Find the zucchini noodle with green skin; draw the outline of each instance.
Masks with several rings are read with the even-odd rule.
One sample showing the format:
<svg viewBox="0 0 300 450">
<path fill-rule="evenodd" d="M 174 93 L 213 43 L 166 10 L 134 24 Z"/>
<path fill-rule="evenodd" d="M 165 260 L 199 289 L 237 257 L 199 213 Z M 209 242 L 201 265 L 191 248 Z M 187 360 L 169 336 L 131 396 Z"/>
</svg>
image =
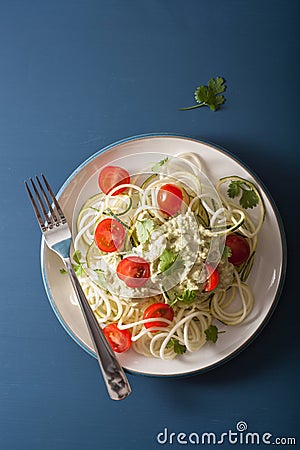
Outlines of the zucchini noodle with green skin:
<svg viewBox="0 0 300 450">
<path fill-rule="evenodd" d="M 198 175 L 201 171 L 201 163 L 197 155 L 190 153 L 178 155 L 174 160 L 164 159 L 159 165 L 159 170 L 152 174 L 134 176 L 129 183 L 119 184 L 106 193 L 101 192 L 88 199 L 82 207 L 77 218 L 77 233 L 74 240 L 74 248 L 79 258 L 82 269 L 79 279 L 93 312 L 102 327 L 114 323 L 121 330 L 130 330 L 132 349 L 141 355 L 169 360 L 181 354 L 199 350 L 209 340 L 207 332 L 212 325 L 219 322 L 223 332 L 229 326 L 240 324 L 251 312 L 254 302 L 252 290 L 246 282 L 252 267 L 258 239 L 258 234 L 264 219 L 264 205 L 257 188 L 249 181 L 236 176 L 223 178 L 218 181 L 215 190 L 209 186 L 204 186 Z M 129 256 L 143 256 L 149 263 L 151 274 L 146 284 L 136 289 L 117 275 L 118 264 Z M 123 244 L 114 251 L 103 251 L 96 245 L 95 230 L 99 223 L 108 218 L 113 219 L 126 233 Z M 243 189 L 257 198 L 257 209 L 261 212 L 257 225 L 246 209 L 227 195 L 225 190 L 231 182 L 235 182 L 234 187 Z M 182 193 L 181 205 L 173 215 L 162 210 L 159 199 L 161 189 L 169 185 L 176 186 Z M 234 249 L 226 242 L 229 235 L 247 242 L 248 256 L 241 264 L 230 263 Z M 174 313 L 172 318 L 154 316 L 147 319 L 146 309 L 157 303 L 167 304 Z M 188 267 L 184 277 L 173 281 L 171 272 L 178 262 L 180 274 Z M 198 246 L 193 260 L 189 261 L 188 252 L 193 243 L 193 238 Z M 185 231 L 187 218 L 197 229 L 197 238 L 193 237 L 192 229 Z M 170 283 L 165 285 L 163 274 L 170 272 Z M 185 168 L 178 167 L 177 161 L 182 162 Z M 216 262 L 211 265 L 209 257 Z"/>
</svg>

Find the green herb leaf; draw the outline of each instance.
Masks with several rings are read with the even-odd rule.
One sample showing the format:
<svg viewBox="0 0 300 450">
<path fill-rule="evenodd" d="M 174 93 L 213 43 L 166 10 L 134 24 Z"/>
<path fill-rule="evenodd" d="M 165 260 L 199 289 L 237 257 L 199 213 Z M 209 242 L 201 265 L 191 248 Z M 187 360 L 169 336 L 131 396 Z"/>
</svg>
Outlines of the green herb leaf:
<svg viewBox="0 0 300 450">
<path fill-rule="evenodd" d="M 176 338 L 171 338 L 166 347 L 169 348 L 173 347 L 175 353 L 181 355 L 179 354 L 184 354 L 186 351 L 187 350 L 185 345 L 181 344 Z"/>
<path fill-rule="evenodd" d="M 211 341 L 214 343 L 216 343 L 218 338 L 218 336 L 220 333 L 224 333 L 226 331 L 218 331 L 218 328 L 214 325 L 210 325 L 205 331 L 206 339 L 207 341 Z"/>
<path fill-rule="evenodd" d="M 77 249 L 74 253 L 72 258 L 73 260 L 76 264 L 72 264 L 76 275 L 79 276 L 81 276 L 83 272 L 83 265 L 82 267 L 83 262 L 81 260 L 82 256 L 80 251 L 78 250 Z"/>
<path fill-rule="evenodd" d="M 137 221 L 136 223 L 136 227 L 137 237 L 140 243 L 144 243 L 148 241 L 152 232 L 154 228 L 154 222 L 150 219 L 143 219 L 145 220 Z"/>
<path fill-rule="evenodd" d="M 184 303 L 188 305 L 194 302 L 195 300 L 195 292 L 196 291 L 187 289 L 183 292 L 182 296 L 180 300 Z"/>
<path fill-rule="evenodd" d="M 108 288 L 107 287 L 107 285 L 103 270 L 99 269 L 96 269 L 95 271 L 97 274 L 98 278 L 97 282 L 98 281 L 99 286 L 103 288 L 104 289 Z"/>
<path fill-rule="evenodd" d="M 239 203 L 244 209 L 251 208 L 255 207 L 259 202 L 259 198 L 255 191 L 251 186 L 251 185 L 241 180 L 233 180 L 229 185 L 227 193 L 230 198 L 234 198 L 240 195 Z"/>
<path fill-rule="evenodd" d="M 76 275 L 78 276 L 82 276 L 83 270 L 82 264 L 77 264 L 79 265 L 73 265 L 74 270 Z"/>
<path fill-rule="evenodd" d="M 76 275 L 81 277 L 83 270 L 82 264 L 72 264 L 74 270 Z M 66 269 L 62 268 L 60 270 L 61 275 L 62 274 L 66 274 L 68 273 Z"/>
<path fill-rule="evenodd" d="M 160 256 L 159 270 L 162 272 L 166 271 L 175 261 L 178 255 L 179 254 L 176 254 L 171 250 L 164 249 L 161 255 Z"/>
<path fill-rule="evenodd" d="M 225 79 L 221 77 L 215 77 L 217 78 L 212 78 L 208 81 L 207 85 L 202 85 L 197 88 L 194 93 L 195 100 L 197 104 L 190 107 L 180 108 L 182 110 L 188 110 L 193 109 L 204 106 L 208 106 L 211 111 L 215 111 L 219 110 L 221 105 L 225 102 L 225 98 L 223 95 L 219 95 L 226 90 Z"/>
<path fill-rule="evenodd" d="M 160 260 L 159 267 L 160 272 L 164 272 L 170 268 L 171 266 L 176 264 L 177 269 L 184 265 L 178 253 L 174 253 L 172 250 L 164 249 L 164 250 L 160 256 Z"/>
<path fill-rule="evenodd" d="M 82 256 L 80 251 L 78 250 L 76 250 L 73 255 L 72 257 L 73 261 L 77 264 L 72 263 L 73 268 L 77 276 L 81 276 L 83 272 L 83 261 L 81 261 Z M 61 274 L 65 274 L 67 273 L 66 269 L 63 268 L 59 270 Z"/>
<path fill-rule="evenodd" d="M 251 208 L 250 209 L 254 207 L 258 204 L 259 200 L 257 195 L 253 189 L 248 190 L 244 189 L 242 195 L 240 199 L 240 203 L 242 207 L 246 209 L 249 208 Z"/>
<path fill-rule="evenodd" d="M 211 341 L 215 344 L 218 338 L 218 330 L 216 326 L 214 325 L 210 325 L 210 327 L 205 330 L 206 339 L 207 341 Z"/>
<path fill-rule="evenodd" d="M 227 246 L 224 247 L 224 248 L 222 257 L 226 258 L 230 258 L 228 257 L 232 256 L 232 252 L 231 247 Z"/>
<path fill-rule="evenodd" d="M 162 160 L 158 162 L 153 166 L 151 170 L 153 171 L 151 172 L 159 172 L 160 167 L 164 165 L 169 159 L 168 157 L 167 157 Z"/>
<path fill-rule="evenodd" d="M 228 188 L 227 193 L 230 198 L 234 198 L 240 195 L 241 191 L 240 184 L 242 183 L 239 181 L 231 181 Z"/>
<path fill-rule="evenodd" d="M 173 306 L 179 301 L 183 302 L 186 305 L 188 305 L 192 304 L 195 300 L 195 291 L 189 289 L 185 289 L 182 293 L 182 295 L 180 296 L 176 294 L 175 295 L 174 299 L 170 302 L 169 301 L 170 306 Z"/>
<path fill-rule="evenodd" d="M 82 256 L 80 251 L 78 250 L 76 250 L 73 255 L 73 258 L 74 262 L 78 263 L 76 264 L 81 264 L 81 260 L 80 262 Z"/>
</svg>

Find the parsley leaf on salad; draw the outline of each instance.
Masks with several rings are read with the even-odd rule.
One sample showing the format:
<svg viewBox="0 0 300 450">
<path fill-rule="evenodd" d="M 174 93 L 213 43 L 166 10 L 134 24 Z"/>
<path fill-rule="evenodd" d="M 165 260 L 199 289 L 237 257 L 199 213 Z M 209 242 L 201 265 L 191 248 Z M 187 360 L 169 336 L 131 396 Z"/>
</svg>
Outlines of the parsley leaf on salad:
<svg viewBox="0 0 300 450">
<path fill-rule="evenodd" d="M 181 301 L 186 304 L 190 304 L 194 302 L 195 298 L 195 290 L 185 289 L 182 294 Z"/>
<path fill-rule="evenodd" d="M 95 271 L 97 274 L 98 278 L 98 282 L 99 286 L 103 288 L 104 289 L 108 288 L 107 287 L 107 285 L 105 277 L 103 270 L 99 269 L 96 269 Z"/>
<path fill-rule="evenodd" d="M 231 247 L 225 245 L 223 252 L 223 255 L 221 255 L 225 258 L 229 258 L 232 254 L 232 251 Z"/>
<path fill-rule="evenodd" d="M 220 333 L 224 333 L 226 331 L 218 331 L 218 329 L 215 325 L 211 325 L 205 330 L 206 340 L 207 341 L 211 341 L 214 343 L 216 343 L 218 338 L 218 336 Z"/>
<path fill-rule="evenodd" d="M 154 226 L 154 222 L 150 219 L 144 219 L 142 220 L 138 220 L 136 223 L 135 228 L 136 226 L 137 237 L 140 243 L 144 243 L 147 242 L 150 237 L 152 230 L 153 232 Z"/>
<path fill-rule="evenodd" d="M 194 290 L 191 290 L 187 288 L 182 292 L 181 296 L 179 296 L 176 294 L 174 299 L 170 302 L 170 306 L 173 306 L 179 301 L 183 302 L 185 305 L 189 305 L 193 303 L 195 300 L 195 295 L 196 295 Z"/>
<path fill-rule="evenodd" d="M 73 255 L 73 259 L 75 263 L 76 262 L 78 265 L 82 263 L 80 262 L 81 258 L 81 252 L 78 250 L 76 250 Z"/>
<path fill-rule="evenodd" d="M 74 253 L 72 258 L 73 258 L 74 263 L 72 263 L 74 271 L 77 276 L 82 276 L 83 270 L 83 262 L 81 262 L 81 252 L 78 250 L 77 249 Z M 61 274 L 65 274 L 67 273 L 66 269 L 63 268 L 59 270 Z"/>
<path fill-rule="evenodd" d="M 159 172 L 160 167 L 164 165 L 169 159 L 168 157 L 167 157 L 162 160 L 158 162 L 153 166 L 151 170 L 153 171 L 151 172 Z"/>
<path fill-rule="evenodd" d="M 164 272 L 169 269 L 172 265 L 176 263 L 178 269 L 182 263 L 182 261 L 179 255 L 179 254 L 165 248 L 161 255 L 160 256 L 159 268 L 160 272 Z"/>
<path fill-rule="evenodd" d="M 194 97 L 197 104 L 189 107 L 181 108 L 179 110 L 189 110 L 204 106 L 208 106 L 211 111 L 215 111 L 219 110 L 221 106 L 225 101 L 225 96 L 221 95 L 226 89 L 225 79 L 221 77 L 215 77 L 217 78 L 212 78 L 208 81 L 207 85 L 202 85 L 197 88 L 194 93 Z"/>
<path fill-rule="evenodd" d="M 234 198 L 240 196 L 239 202 L 241 206 L 245 209 L 250 208 L 250 209 L 256 206 L 259 202 L 258 196 L 253 188 L 246 181 L 240 180 L 232 180 L 228 188 L 227 193 L 230 198 Z"/>
<path fill-rule="evenodd" d="M 83 267 L 82 264 L 84 264 L 80 261 L 81 259 L 81 252 L 78 250 L 76 250 L 73 255 L 73 259 L 76 264 L 73 264 L 73 267 L 75 272 L 77 276 L 81 276 L 83 271 Z"/>
<path fill-rule="evenodd" d="M 179 355 L 182 354 L 184 354 L 186 351 L 187 350 L 185 345 L 181 344 L 176 338 L 171 338 L 166 347 L 169 348 L 173 347 L 174 352 Z"/>
</svg>

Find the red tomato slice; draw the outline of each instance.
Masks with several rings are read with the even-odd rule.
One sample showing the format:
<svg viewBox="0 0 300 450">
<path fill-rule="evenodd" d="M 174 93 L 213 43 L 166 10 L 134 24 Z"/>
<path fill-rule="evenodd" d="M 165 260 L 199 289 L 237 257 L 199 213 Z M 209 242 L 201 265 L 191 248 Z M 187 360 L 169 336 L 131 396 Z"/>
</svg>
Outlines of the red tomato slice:
<svg viewBox="0 0 300 450">
<path fill-rule="evenodd" d="M 169 320 L 172 321 L 174 317 L 174 311 L 172 307 L 167 304 L 163 303 L 156 303 L 147 307 L 143 315 L 143 319 L 156 318 L 157 318 L 161 317 Z M 145 328 L 158 327 L 166 327 L 169 325 L 165 322 L 159 321 L 160 320 L 156 320 L 152 322 L 148 322 L 144 324 Z"/>
<path fill-rule="evenodd" d="M 120 185 L 130 183 L 130 176 L 126 169 L 116 166 L 105 166 L 101 171 L 98 178 L 98 183 L 100 188 L 103 193 L 107 194 L 114 188 Z M 124 192 L 127 188 L 122 188 L 111 194 L 114 196 Z"/>
<path fill-rule="evenodd" d="M 157 202 L 159 207 L 161 211 L 169 216 L 175 215 L 179 210 L 182 204 L 183 196 L 182 190 L 178 186 L 171 184 L 166 184 L 161 186 L 158 192 L 157 197 Z"/>
<path fill-rule="evenodd" d="M 248 241 L 243 237 L 236 234 L 230 234 L 226 237 L 226 241 L 225 245 L 231 248 L 231 255 L 228 259 L 229 262 L 236 266 L 240 265 L 248 259 L 250 255 L 250 247 Z"/>
<path fill-rule="evenodd" d="M 144 259 L 140 257 L 136 256 L 130 256 L 125 258 L 120 261 L 117 267 L 117 276 L 123 281 L 124 281 L 127 286 L 131 288 L 135 288 L 142 287 L 146 283 L 150 276 L 150 266 L 148 262 Z"/>
<path fill-rule="evenodd" d="M 130 330 L 124 329 L 126 330 L 120 330 L 117 325 L 116 323 L 113 323 L 108 325 L 103 328 L 103 331 L 111 347 L 114 352 L 121 353 L 127 351 L 131 346 L 131 335 L 129 331 Z"/>
<path fill-rule="evenodd" d="M 94 239 L 96 244 L 101 251 L 106 252 L 113 252 L 117 250 L 122 246 L 125 236 L 125 230 L 122 224 L 121 224 L 116 220 L 111 218 L 107 218 L 98 223 L 94 235 Z"/>
<path fill-rule="evenodd" d="M 205 292 L 209 292 L 216 288 L 219 282 L 219 273 L 217 269 L 213 267 L 214 266 L 208 263 L 205 267 L 207 272 L 208 278 L 206 282 L 204 290 Z"/>
</svg>

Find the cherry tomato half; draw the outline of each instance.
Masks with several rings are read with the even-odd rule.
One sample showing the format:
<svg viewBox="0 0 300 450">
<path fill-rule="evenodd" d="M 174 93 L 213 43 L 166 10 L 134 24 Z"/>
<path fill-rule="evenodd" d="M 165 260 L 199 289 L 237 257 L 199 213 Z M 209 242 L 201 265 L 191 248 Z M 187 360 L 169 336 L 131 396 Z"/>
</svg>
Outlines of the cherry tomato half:
<svg viewBox="0 0 300 450">
<path fill-rule="evenodd" d="M 225 245 L 231 248 L 231 255 L 228 259 L 229 262 L 236 266 L 240 265 L 248 259 L 250 255 L 250 247 L 248 241 L 243 237 L 239 235 L 235 234 L 229 234 L 226 238 L 226 240 Z"/>
<path fill-rule="evenodd" d="M 100 221 L 96 228 L 94 235 L 94 239 L 96 244 L 101 251 L 106 252 L 113 252 L 117 250 L 122 246 L 125 236 L 125 230 L 122 224 L 121 224 L 116 220 L 111 218 L 107 218 L 101 221 Z"/>
<path fill-rule="evenodd" d="M 114 352 L 121 353 L 127 351 L 131 346 L 131 335 L 129 331 L 130 330 L 124 329 L 126 330 L 120 330 L 117 325 L 116 323 L 113 323 L 108 325 L 103 328 L 104 335 L 105 335 L 111 347 Z"/>
<path fill-rule="evenodd" d="M 116 166 L 105 166 L 101 171 L 98 178 L 98 183 L 100 188 L 103 193 L 107 194 L 114 188 L 120 185 L 130 183 L 130 176 L 126 169 Z M 114 196 L 124 192 L 127 188 L 121 188 L 112 194 Z"/>
<path fill-rule="evenodd" d="M 150 276 L 150 266 L 148 262 L 144 259 L 140 257 L 136 256 L 130 256 L 125 258 L 120 261 L 117 267 L 117 276 L 123 281 L 124 281 L 127 286 L 131 288 L 137 288 L 141 287 L 146 283 Z"/>
<path fill-rule="evenodd" d="M 156 303 L 147 307 L 143 315 L 143 319 L 156 318 L 154 319 L 161 317 L 169 320 L 172 321 L 174 317 L 174 311 L 172 307 L 167 304 L 163 303 Z M 148 322 L 144 324 L 145 328 L 158 327 L 166 327 L 169 325 L 165 322 L 157 320 L 156 320 L 152 322 Z"/>
<path fill-rule="evenodd" d="M 178 186 L 171 184 L 166 184 L 161 186 L 158 192 L 157 197 L 157 202 L 159 207 L 161 211 L 169 216 L 175 215 L 179 210 L 182 204 L 183 196 L 182 190 Z"/>
<path fill-rule="evenodd" d="M 218 270 L 211 265 L 212 264 L 207 263 L 205 267 L 206 269 L 208 278 L 205 285 L 204 290 L 205 292 L 209 292 L 216 288 L 219 282 L 219 274 Z"/>
</svg>

